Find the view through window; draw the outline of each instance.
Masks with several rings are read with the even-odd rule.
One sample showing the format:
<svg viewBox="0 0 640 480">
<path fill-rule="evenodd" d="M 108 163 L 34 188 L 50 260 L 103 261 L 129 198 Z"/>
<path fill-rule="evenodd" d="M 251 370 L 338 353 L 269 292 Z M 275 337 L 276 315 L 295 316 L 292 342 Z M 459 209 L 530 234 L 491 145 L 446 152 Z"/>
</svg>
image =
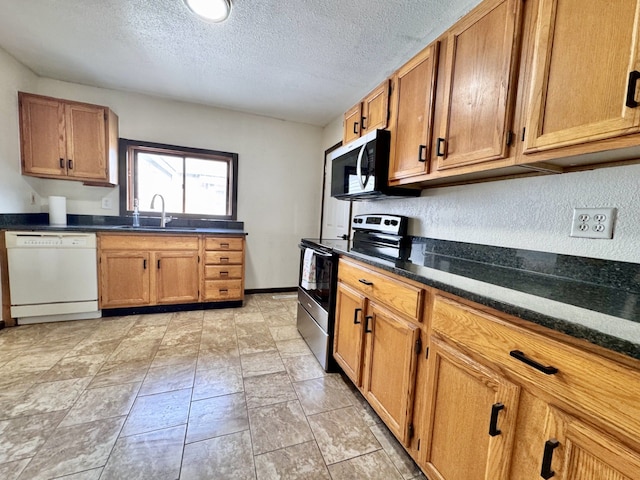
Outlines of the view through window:
<svg viewBox="0 0 640 480">
<path fill-rule="evenodd" d="M 236 219 L 237 154 L 133 141 L 123 139 L 120 152 L 126 156 L 127 187 L 126 210 L 132 212 L 134 198 L 138 199 L 141 212 L 150 211 L 150 205 L 154 194 L 161 194 L 165 201 L 165 211 L 171 215 L 205 218 L 210 217 L 230 219 Z"/>
</svg>

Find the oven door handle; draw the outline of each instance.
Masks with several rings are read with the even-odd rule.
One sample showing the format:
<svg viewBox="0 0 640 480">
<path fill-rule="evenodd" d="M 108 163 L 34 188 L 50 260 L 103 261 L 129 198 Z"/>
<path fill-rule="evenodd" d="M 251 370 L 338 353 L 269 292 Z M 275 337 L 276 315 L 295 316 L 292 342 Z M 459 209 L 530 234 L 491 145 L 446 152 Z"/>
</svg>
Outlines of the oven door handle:
<svg viewBox="0 0 640 480">
<path fill-rule="evenodd" d="M 329 258 L 333 257 L 333 254 L 329 253 L 325 253 L 321 251 L 315 249 L 311 247 L 307 247 L 301 244 L 299 244 L 299 248 L 303 250 L 308 249 L 309 249 L 313 250 L 314 254 L 320 256 L 324 257 Z"/>
</svg>

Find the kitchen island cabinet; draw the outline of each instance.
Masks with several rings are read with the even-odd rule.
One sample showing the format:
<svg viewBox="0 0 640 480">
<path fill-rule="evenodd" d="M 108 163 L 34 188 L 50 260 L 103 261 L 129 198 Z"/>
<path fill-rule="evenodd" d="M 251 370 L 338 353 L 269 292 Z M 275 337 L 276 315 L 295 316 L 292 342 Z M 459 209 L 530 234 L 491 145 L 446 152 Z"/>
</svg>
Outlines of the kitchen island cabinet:
<svg viewBox="0 0 640 480">
<path fill-rule="evenodd" d="M 118 117 L 107 107 L 64 100 L 19 92 L 20 131 L 23 174 L 40 177 L 83 181 L 87 184 L 111 186 L 117 184 Z"/>
</svg>

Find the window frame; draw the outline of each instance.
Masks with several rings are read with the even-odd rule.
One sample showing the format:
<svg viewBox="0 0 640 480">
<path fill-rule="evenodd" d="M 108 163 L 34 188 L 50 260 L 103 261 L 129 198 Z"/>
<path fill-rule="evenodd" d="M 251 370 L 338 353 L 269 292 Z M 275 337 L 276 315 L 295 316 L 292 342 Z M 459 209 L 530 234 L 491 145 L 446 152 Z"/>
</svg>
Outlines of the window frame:
<svg viewBox="0 0 640 480">
<path fill-rule="evenodd" d="M 158 153 L 203 159 L 208 159 L 228 162 L 227 191 L 227 210 L 230 214 L 224 215 L 195 214 L 176 212 L 165 212 L 179 218 L 190 219 L 231 220 L 237 220 L 238 160 L 238 154 L 236 153 L 158 143 L 145 141 L 119 138 L 119 156 L 118 160 L 119 172 L 119 188 L 120 216 L 130 216 L 133 212 L 135 177 L 132 153 L 137 150 L 152 153 Z M 158 214 L 157 212 L 144 208 L 139 208 L 140 213 L 144 215 Z M 183 201 L 185 192 L 183 187 Z"/>
</svg>

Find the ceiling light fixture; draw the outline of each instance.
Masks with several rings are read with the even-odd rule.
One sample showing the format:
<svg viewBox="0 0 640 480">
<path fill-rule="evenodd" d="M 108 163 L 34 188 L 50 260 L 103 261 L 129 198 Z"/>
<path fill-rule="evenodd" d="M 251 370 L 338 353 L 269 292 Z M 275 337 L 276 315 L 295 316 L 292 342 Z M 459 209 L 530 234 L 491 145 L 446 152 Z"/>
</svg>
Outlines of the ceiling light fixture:
<svg viewBox="0 0 640 480">
<path fill-rule="evenodd" d="M 206 21 L 217 23 L 225 21 L 228 17 L 231 11 L 231 0 L 184 0 L 185 3 L 192 12 Z"/>
</svg>

